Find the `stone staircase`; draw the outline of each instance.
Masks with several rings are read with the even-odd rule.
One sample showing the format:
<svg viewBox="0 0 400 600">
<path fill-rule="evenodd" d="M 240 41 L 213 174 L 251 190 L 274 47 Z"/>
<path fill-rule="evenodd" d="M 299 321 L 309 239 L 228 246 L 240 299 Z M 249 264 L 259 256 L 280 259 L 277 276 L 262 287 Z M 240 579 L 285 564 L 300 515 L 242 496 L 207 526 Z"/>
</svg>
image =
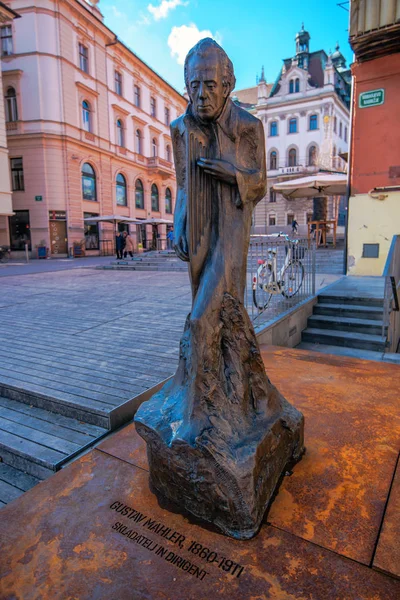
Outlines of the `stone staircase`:
<svg viewBox="0 0 400 600">
<path fill-rule="evenodd" d="M 383 278 L 362 277 L 347 277 L 334 284 L 318 295 L 318 302 L 314 307 L 312 316 L 308 320 L 307 328 L 302 332 L 302 341 L 299 348 L 334 354 L 339 354 L 374 360 L 382 360 L 386 345 L 386 337 L 383 333 Z"/>
</svg>

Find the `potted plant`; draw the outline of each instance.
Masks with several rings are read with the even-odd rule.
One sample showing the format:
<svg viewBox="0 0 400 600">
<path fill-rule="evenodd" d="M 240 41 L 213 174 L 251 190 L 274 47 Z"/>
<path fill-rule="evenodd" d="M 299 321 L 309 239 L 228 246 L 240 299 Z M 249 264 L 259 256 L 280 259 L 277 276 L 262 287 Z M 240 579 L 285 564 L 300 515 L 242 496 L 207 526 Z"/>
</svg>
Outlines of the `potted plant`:
<svg viewBox="0 0 400 600">
<path fill-rule="evenodd" d="M 73 254 L 75 258 L 77 257 L 81 257 L 85 256 L 85 239 L 81 239 L 83 240 L 75 240 L 73 243 Z"/>
<path fill-rule="evenodd" d="M 47 250 L 46 241 L 42 239 L 39 243 L 35 246 L 37 250 L 37 258 L 40 259 L 46 259 L 47 257 L 48 252 Z"/>
</svg>

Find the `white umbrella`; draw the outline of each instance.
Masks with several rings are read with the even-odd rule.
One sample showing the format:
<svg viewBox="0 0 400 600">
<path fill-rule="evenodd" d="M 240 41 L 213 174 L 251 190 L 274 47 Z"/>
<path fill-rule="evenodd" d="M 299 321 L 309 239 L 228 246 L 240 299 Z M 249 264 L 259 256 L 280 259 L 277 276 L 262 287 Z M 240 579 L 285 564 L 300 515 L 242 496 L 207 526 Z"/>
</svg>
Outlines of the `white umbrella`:
<svg viewBox="0 0 400 600">
<path fill-rule="evenodd" d="M 138 224 L 155 224 L 153 225 L 162 224 L 173 224 L 173 220 L 158 218 L 149 218 L 151 219 L 141 220 L 136 220 L 134 221 Z"/>
<path fill-rule="evenodd" d="M 118 223 L 127 221 L 129 219 L 125 216 L 115 214 L 111 215 L 93 217 L 90 217 L 84 218 L 84 222 L 106 222 L 113 223 L 115 228 L 115 234 L 119 233 L 118 232 L 118 228 L 117 230 Z M 114 246 L 116 249 L 116 242 L 114 242 Z"/>
<path fill-rule="evenodd" d="M 314 175 L 302 178 L 294 179 L 275 184 L 273 190 L 282 194 L 288 199 L 303 198 L 309 198 L 321 195 L 321 196 L 342 195 L 346 194 L 347 188 L 347 174 L 342 174 L 318 173 Z"/>
</svg>

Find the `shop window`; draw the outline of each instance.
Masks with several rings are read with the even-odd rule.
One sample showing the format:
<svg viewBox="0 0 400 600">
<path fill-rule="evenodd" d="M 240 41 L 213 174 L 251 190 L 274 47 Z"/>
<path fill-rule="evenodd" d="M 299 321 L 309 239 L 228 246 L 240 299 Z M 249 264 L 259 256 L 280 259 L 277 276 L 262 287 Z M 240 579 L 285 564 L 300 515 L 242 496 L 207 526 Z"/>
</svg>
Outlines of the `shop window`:
<svg viewBox="0 0 400 600">
<path fill-rule="evenodd" d="M 166 188 L 165 199 L 165 209 L 166 213 L 171 214 L 172 214 L 172 194 L 170 189 L 168 188 Z"/>
<path fill-rule="evenodd" d="M 7 25 L 0 28 L 1 48 L 1 56 L 8 56 L 13 54 L 12 25 Z"/>
<path fill-rule="evenodd" d="M 88 163 L 84 163 L 82 169 L 81 175 L 82 181 L 82 192 L 83 200 L 93 201 L 97 201 L 96 188 L 96 177 L 95 172 L 92 166 Z"/>
<path fill-rule="evenodd" d="M 153 184 L 151 188 L 151 210 L 157 212 L 159 211 L 159 195 L 158 188 L 156 184 Z"/>
<path fill-rule="evenodd" d="M 6 122 L 13 122 L 18 121 L 18 116 L 17 103 L 16 92 L 13 87 L 9 87 L 6 94 L 5 99 L 5 114 Z"/>
<path fill-rule="evenodd" d="M 80 42 L 79 45 L 79 63 L 80 69 L 86 73 L 89 73 L 89 65 L 88 48 L 82 44 Z"/>
<path fill-rule="evenodd" d="M 11 250 L 20 251 L 25 249 L 25 244 L 28 243 L 28 249 L 31 250 L 31 241 L 30 226 L 29 211 L 25 210 L 15 210 L 13 216 L 9 217 L 10 242 Z"/>
<path fill-rule="evenodd" d="M 135 204 L 136 208 L 140 209 L 144 209 L 144 190 L 142 181 L 138 178 L 135 185 Z"/>
<path fill-rule="evenodd" d="M 116 204 L 120 206 L 127 206 L 127 189 L 126 180 L 124 176 L 120 173 L 119 173 L 116 178 Z"/>
<path fill-rule="evenodd" d="M 23 160 L 21 156 L 17 158 L 10 158 L 11 173 L 12 187 L 12 191 L 24 191 L 24 181 L 23 164 Z"/>
<path fill-rule="evenodd" d="M 98 222 L 91 223 L 84 221 L 84 228 L 85 246 L 86 250 L 99 250 L 99 226 Z M 100 215 L 93 213 L 88 213 L 84 212 L 84 219 L 89 218 L 97 217 Z"/>
<path fill-rule="evenodd" d="M 82 105 L 82 115 L 83 129 L 88 132 L 91 132 L 91 121 L 90 106 L 88 102 L 83 100 Z"/>
</svg>

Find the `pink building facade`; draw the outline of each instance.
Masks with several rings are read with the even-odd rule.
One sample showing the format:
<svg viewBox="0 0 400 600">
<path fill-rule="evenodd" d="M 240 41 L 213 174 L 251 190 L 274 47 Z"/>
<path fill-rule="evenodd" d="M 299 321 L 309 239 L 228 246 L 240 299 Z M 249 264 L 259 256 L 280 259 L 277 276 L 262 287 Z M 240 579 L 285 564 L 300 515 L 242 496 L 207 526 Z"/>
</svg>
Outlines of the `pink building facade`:
<svg viewBox="0 0 400 600">
<path fill-rule="evenodd" d="M 159 218 L 172 219 L 176 188 L 169 123 L 185 110 L 186 100 L 121 42 L 103 23 L 102 15 L 94 2 L 92 6 L 83 0 L 66 0 L 59 2 L 52 0 L 13 0 L 8 4 L 22 16 L 10 24 L 12 29 L 11 53 L 2 59 L 3 90 L 6 106 L 6 129 L 10 161 L 14 216 L 10 218 L 0 217 L 0 243 L 10 242 L 13 252 L 22 251 L 26 242 L 35 257 L 37 246 L 46 246 L 51 256 L 66 255 L 74 245 L 82 244 L 85 254 L 94 254 L 113 249 L 113 225 L 104 223 L 99 226 L 85 224 L 84 218 L 116 214 L 138 219 Z M 131 231 L 137 242 L 141 239 L 149 244 L 156 234 L 153 226 L 131 227 Z M 157 234 L 164 239 L 167 226 L 159 224 Z"/>
</svg>

